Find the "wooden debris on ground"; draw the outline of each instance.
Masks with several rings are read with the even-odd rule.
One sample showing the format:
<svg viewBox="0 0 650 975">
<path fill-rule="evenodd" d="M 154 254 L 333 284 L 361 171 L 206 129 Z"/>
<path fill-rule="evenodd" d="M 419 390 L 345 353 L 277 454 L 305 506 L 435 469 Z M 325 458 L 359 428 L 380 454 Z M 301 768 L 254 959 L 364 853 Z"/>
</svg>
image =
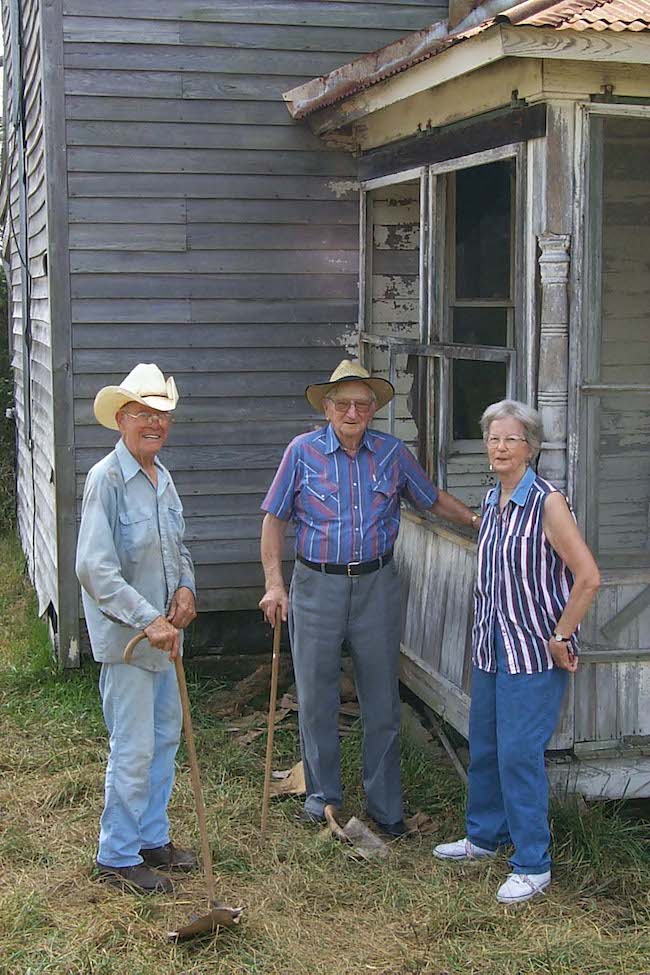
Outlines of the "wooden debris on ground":
<svg viewBox="0 0 650 975">
<path fill-rule="evenodd" d="M 271 670 L 271 661 L 256 668 L 254 672 L 229 689 L 220 691 L 215 695 L 207 710 L 218 717 L 228 717 L 241 715 L 246 707 L 250 705 L 253 700 L 267 696 L 270 684 Z M 292 675 L 292 667 L 290 657 L 280 657 L 279 686 L 286 686 Z"/>
<path fill-rule="evenodd" d="M 417 812 L 404 820 L 406 826 L 409 832 L 416 833 L 423 835 L 429 835 L 435 833 L 437 827 L 435 822 L 431 816 L 422 812 Z"/>
<path fill-rule="evenodd" d="M 306 787 L 304 775 L 304 770 L 302 760 L 290 769 L 285 771 L 273 771 L 272 776 L 273 781 L 270 784 L 270 797 L 278 797 L 290 795 L 302 795 L 306 794 Z"/>
</svg>

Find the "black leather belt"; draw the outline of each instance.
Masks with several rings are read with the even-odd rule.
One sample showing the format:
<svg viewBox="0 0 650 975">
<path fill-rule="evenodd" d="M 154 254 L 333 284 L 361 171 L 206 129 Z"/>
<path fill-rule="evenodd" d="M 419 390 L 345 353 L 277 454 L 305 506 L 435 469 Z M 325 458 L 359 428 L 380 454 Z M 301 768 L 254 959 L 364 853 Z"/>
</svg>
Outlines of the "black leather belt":
<svg viewBox="0 0 650 975">
<path fill-rule="evenodd" d="M 304 565 L 313 570 L 329 574 L 346 575 L 350 577 L 367 574 L 371 573 L 380 569 L 391 562 L 393 558 L 393 552 L 391 551 L 378 558 L 370 561 L 362 562 L 353 562 L 345 564 L 337 563 L 319 563 L 310 561 L 304 558 L 300 555 L 297 555 L 297 559 Z"/>
</svg>

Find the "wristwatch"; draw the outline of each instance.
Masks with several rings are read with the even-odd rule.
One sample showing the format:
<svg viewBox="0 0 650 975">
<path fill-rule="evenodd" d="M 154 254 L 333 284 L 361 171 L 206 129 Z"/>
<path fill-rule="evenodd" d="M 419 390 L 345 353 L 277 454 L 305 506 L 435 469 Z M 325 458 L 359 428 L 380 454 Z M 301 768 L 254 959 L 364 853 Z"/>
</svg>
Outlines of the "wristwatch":
<svg viewBox="0 0 650 975">
<path fill-rule="evenodd" d="M 571 638 L 566 636 L 564 636 L 557 631 L 553 632 L 553 641 L 560 643 L 568 643 Z"/>
</svg>

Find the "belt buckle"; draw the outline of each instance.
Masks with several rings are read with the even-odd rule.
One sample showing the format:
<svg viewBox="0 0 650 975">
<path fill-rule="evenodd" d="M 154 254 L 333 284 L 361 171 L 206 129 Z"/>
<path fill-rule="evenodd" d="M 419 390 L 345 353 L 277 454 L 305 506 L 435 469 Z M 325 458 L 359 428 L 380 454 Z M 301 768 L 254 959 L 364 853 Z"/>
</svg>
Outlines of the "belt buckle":
<svg viewBox="0 0 650 975">
<path fill-rule="evenodd" d="M 355 561 L 357 562 L 352 562 L 347 564 L 347 573 L 348 577 L 355 577 L 356 574 L 350 571 L 352 567 L 361 565 L 363 563 L 360 561 Z"/>
</svg>

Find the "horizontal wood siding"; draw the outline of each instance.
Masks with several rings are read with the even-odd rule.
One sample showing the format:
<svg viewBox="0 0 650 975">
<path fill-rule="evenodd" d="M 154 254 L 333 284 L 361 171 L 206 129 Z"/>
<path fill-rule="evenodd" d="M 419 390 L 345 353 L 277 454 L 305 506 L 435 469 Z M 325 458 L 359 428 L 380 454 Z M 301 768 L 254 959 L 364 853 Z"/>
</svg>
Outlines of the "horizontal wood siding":
<svg viewBox="0 0 650 975">
<path fill-rule="evenodd" d="M 468 738 L 472 671 L 471 652 L 471 636 L 473 617 L 473 595 L 476 567 L 476 544 L 409 511 L 403 515 L 396 551 L 396 555 L 403 581 L 402 678 L 410 688 L 462 734 Z M 567 749 L 573 744 L 573 684 L 579 685 L 583 678 L 581 668 L 567 695 L 562 715 L 550 744 L 550 749 Z"/>
<path fill-rule="evenodd" d="M 48 255 L 45 158 L 44 151 L 42 105 L 41 23 L 38 0 L 25 0 L 22 4 L 21 33 L 24 127 L 27 234 L 25 242 L 21 240 L 21 205 L 19 169 L 20 129 L 15 123 L 15 110 L 20 94 L 20 79 L 13 77 L 12 46 L 16 39 L 12 36 L 9 4 L 3 4 L 6 175 L 3 189 L 6 205 L 4 221 L 5 259 L 10 299 L 10 326 L 15 395 L 15 414 L 17 430 L 17 482 L 18 528 L 30 575 L 37 591 L 39 612 L 43 613 L 51 603 L 58 613 L 55 494 L 54 489 L 54 454 L 51 337 L 47 263 Z M 21 284 L 24 263 L 28 269 L 29 299 L 24 303 Z"/>
<path fill-rule="evenodd" d="M 422 0 L 365 3 L 360 0 L 245 0 L 205 3 L 183 0 L 113 0 L 110 5 L 89 0 L 64 0 L 64 50 L 70 215 L 70 254 L 78 498 L 86 471 L 115 441 L 93 422 L 92 399 L 100 386 L 118 381 L 139 361 L 154 361 L 174 375 L 182 397 L 165 457 L 185 502 L 190 547 L 195 557 L 203 610 L 255 608 L 262 580 L 258 557 L 259 505 L 289 439 L 319 422 L 301 396 L 306 385 L 327 375 L 356 342 L 358 247 L 358 209 L 354 159 L 325 149 L 305 125 L 290 120 L 281 92 L 445 16 L 445 10 Z"/>
</svg>

